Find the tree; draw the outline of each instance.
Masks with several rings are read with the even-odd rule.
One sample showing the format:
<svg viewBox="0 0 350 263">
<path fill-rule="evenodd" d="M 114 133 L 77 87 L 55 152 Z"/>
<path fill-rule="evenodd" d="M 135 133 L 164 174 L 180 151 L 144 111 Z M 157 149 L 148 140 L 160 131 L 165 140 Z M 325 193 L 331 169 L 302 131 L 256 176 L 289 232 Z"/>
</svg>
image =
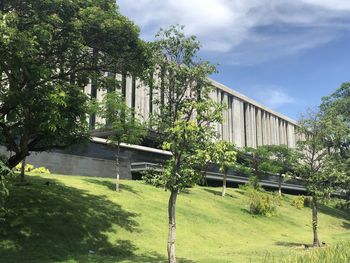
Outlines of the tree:
<svg viewBox="0 0 350 263">
<path fill-rule="evenodd" d="M 281 189 L 284 177 L 293 172 L 293 167 L 295 163 L 295 155 L 292 149 L 288 148 L 288 146 L 284 145 L 268 145 L 264 146 L 268 153 L 268 158 L 264 159 L 262 165 L 262 170 L 267 172 L 272 173 L 278 176 L 279 194 L 281 197 L 282 193 Z"/>
<path fill-rule="evenodd" d="M 219 166 L 219 170 L 223 173 L 223 183 L 222 196 L 225 196 L 226 192 L 226 184 L 228 171 L 229 169 L 234 167 L 235 165 L 237 152 L 234 145 L 226 141 L 220 141 L 216 143 L 215 143 L 213 155 L 213 161 Z"/>
<path fill-rule="evenodd" d="M 254 189 L 258 189 L 260 187 L 258 181 L 258 176 L 265 172 L 264 168 L 265 162 L 269 157 L 269 153 L 266 147 L 260 146 L 256 148 L 246 147 L 242 150 L 238 151 L 237 160 L 238 165 L 237 166 L 238 170 L 244 174 L 249 174 L 249 183 Z"/>
<path fill-rule="evenodd" d="M 146 133 L 146 130 L 142 123 L 135 117 L 135 113 L 126 105 L 125 100 L 119 92 L 115 91 L 114 92 L 110 92 L 105 95 L 101 103 L 98 103 L 98 109 L 97 113 L 100 117 L 104 119 L 104 124 L 101 124 L 102 129 L 111 135 L 107 138 L 111 145 L 116 146 L 116 152 L 115 156 L 116 160 L 116 191 L 119 191 L 120 167 L 119 159 L 120 155 L 120 146 L 122 142 L 127 143 L 132 143 L 136 144 L 141 142 Z"/>
<path fill-rule="evenodd" d="M 207 76 L 216 70 L 209 62 L 198 60 L 197 55 L 200 45 L 194 36 L 186 37 L 183 32 L 183 27 L 173 26 L 166 30 L 162 30 L 158 33 L 155 48 L 156 52 L 154 57 L 155 65 L 154 71 L 158 74 L 160 81 L 154 81 L 154 89 L 159 92 L 159 99 L 155 100 L 159 110 L 154 117 L 161 130 L 159 134 L 163 142 L 163 148 L 169 150 L 172 154 L 172 158 L 166 163 L 161 179 L 161 183 L 170 193 L 168 207 L 169 227 L 167 248 L 169 262 L 176 262 L 175 251 L 175 235 L 176 231 L 175 216 L 176 201 L 179 193 L 186 188 L 198 183 L 204 176 L 203 172 L 207 154 L 206 145 L 214 140 L 216 134 L 213 123 L 222 120 L 222 107 L 210 100 L 209 95 L 211 88 Z"/>
<path fill-rule="evenodd" d="M 307 116 L 307 118 L 300 120 L 299 124 L 298 131 L 303 138 L 297 142 L 297 154 L 298 158 L 297 169 L 299 175 L 306 183 L 306 187 L 309 193 L 312 197 L 312 215 L 313 237 L 313 246 L 318 247 L 320 246 L 318 235 L 318 209 L 320 201 L 328 194 L 332 193 L 336 184 L 342 176 L 342 172 L 337 170 L 337 163 L 335 157 L 331 151 L 329 151 L 326 145 L 327 129 L 327 125 L 322 118 L 322 114 L 318 111 L 314 112 L 310 111 Z"/>
<path fill-rule="evenodd" d="M 333 154 L 338 154 L 338 166 L 345 171 L 345 176 L 339 186 L 345 193 L 346 199 L 350 202 L 350 83 L 343 83 L 336 91 L 329 96 L 323 98 L 320 109 L 321 109 L 323 121 L 327 124 L 326 126 L 327 130 L 326 135 L 326 145 Z"/>
<path fill-rule="evenodd" d="M 146 59 L 145 45 L 139 38 L 139 32 L 133 23 L 119 13 L 115 1 L 109 0 L 88 1 L 82 0 L 63 1 L 43 0 L 13 0 L 0 2 L 0 139 L 2 144 L 13 153 L 7 162 L 11 168 L 21 161 L 32 151 L 43 151 L 58 147 L 65 147 L 76 142 L 87 134 L 88 129 L 86 119 L 88 98 L 82 91 L 90 81 L 94 89 L 106 85 L 104 72 L 138 71 L 144 66 Z"/>
</svg>

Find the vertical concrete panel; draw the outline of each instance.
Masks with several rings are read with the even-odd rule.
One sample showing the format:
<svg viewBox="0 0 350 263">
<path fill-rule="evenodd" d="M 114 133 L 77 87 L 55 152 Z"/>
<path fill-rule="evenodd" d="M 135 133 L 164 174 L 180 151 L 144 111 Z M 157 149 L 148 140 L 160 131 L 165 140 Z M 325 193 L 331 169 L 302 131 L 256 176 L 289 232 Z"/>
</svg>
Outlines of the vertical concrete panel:
<svg viewBox="0 0 350 263">
<path fill-rule="evenodd" d="M 246 145 L 247 147 L 251 147 L 251 135 L 250 118 L 250 105 L 246 103 L 245 104 L 245 113 L 244 111 L 245 117 L 245 131 Z"/>
<path fill-rule="evenodd" d="M 256 119 L 257 138 L 257 146 L 259 146 L 263 145 L 263 139 L 262 135 L 263 137 L 262 126 L 262 120 L 261 109 L 257 108 Z"/>
<path fill-rule="evenodd" d="M 237 98 L 233 96 L 233 107 L 232 111 L 233 115 L 233 142 L 239 147 L 244 147 L 244 119 L 243 102 Z"/>
<path fill-rule="evenodd" d="M 228 94 L 225 92 L 223 92 L 222 95 L 222 102 L 225 106 L 225 107 L 223 111 L 223 119 L 222 130 L 222 134 L 223 140 L 229 141 L 229 124 L 228 103 Z"/>
<path fill-rule="evenodd" d="M 126 88 L 125 101 L 127 106 L 131 108 L 132 104 L 131 106 L 132 92 L 132 78 L 131 76 L 127 76 L 126 79 Z"/>
<path fill-rule="evenodd" d="M 257 146 L 257 136 L 256 119 L 256 107 L 252 105 L 251 105 L 250 109 L 251 123 L 251 135 L 252 147 L 256 148 Z"/>
<path fill-rule="evenodd" d="M 228 126 L 229 138 L 229 142 L 232 143 L 233 143 L 233 103 L 232 99 L 233 100 L 232 96 L 229 96 L 228 99 L 229 103 L 228 108 Z"/>
</svg>

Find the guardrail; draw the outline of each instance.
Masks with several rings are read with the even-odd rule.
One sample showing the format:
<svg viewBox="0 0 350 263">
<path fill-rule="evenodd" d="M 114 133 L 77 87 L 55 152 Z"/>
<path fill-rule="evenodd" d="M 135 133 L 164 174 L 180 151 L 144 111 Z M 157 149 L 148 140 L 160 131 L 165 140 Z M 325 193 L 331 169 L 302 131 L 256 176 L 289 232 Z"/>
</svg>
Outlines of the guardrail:
<svg viewBox="0 0 350 263">
<path fill-rule="evenodd" d="M 134 173 L 138 172 L 139 173 L 145 171 L 152 171 L 161 172 L 163 169 L 162 165 L 157 163 L 143 162 L 135 162 L 131 164 L 131 172 Z M 285 179 L 281 186 L 282 189 L 289 190 L 293 190 L 302 192 L 306 192 L 306 188 L 302 184 L 302 180 L 292 179 Z M 277 176 L 270 176 L 268 177 L 264 176 L 264 178 L 259 180 L 260 185 L 267 187 L 278 189 L 278 180 Z M 250 177 L 246 176 L 241 176 L 237 175 L 230 173 L 232 174 L 228 174 L 227 181 L 237 183 L 247 183 Z M 223 173 L 218 172 L 207 171 L 205 178 L 218 181 L 222 181 L 223 177 Z"/>
</svg>

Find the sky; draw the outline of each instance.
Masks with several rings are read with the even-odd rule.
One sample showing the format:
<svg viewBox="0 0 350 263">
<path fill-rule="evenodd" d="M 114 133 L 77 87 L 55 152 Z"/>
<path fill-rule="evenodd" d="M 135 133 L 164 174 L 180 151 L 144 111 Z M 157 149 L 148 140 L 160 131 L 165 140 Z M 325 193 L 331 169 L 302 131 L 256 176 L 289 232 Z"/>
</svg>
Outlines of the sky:
<svg viewBox="0 0 350 263">
<path fill-rule="evenodd" d="M 297 120 L 307 108 L 313 108 L 320 104 L 322 97 L 330 94 L 344 82 L 350 81 L 350 0 L 140 0 L 136 1 L 124 0 L 117 0 L 122 14 L 130 18 L 141 30 L 141 37 L 147 41 L 152 41 L 158 30 L 176 24 L 185 25 L 185 32 L 189 35 L 196 35 L 202 44 L 200 56 L 218 65 L 219 73 L 210 77 L 215 80 L 254 99 L 266 106 Z"/>
</svg>

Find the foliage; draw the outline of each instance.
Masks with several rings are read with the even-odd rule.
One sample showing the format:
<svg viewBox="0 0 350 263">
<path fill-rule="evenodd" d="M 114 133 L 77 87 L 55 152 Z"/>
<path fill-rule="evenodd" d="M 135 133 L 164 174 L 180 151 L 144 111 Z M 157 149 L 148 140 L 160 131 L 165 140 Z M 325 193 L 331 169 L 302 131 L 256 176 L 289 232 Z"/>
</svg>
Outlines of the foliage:
<svg viewBox="0 0 350 263">
<path fill-rule="evenodd" d="M 340 200 L 342 201 L 338 201 L 335 205 L 336 208 L 339 209 L 347 211 L 350 211 L 350 202 L 346 200 Z"/>
<path fill-rule="evenodd" d="M 27 172 L 37 173 L 46 174 L 50 174 L 50 171 L 46 168 L 42 166 L 40 167 L 35 168 L 34 165 L 28 164 L 26 164 L 25 167 L 24 171 Z M 22 162 L 18 164 L 17 164 L 15 168 L 16 170 L 17 171 L 21 171 L 22 166 Z"/>
<path fill-rule="evenodd" d="M 135 144 L 141 142 L 146 133 L 145 127 L 138 119 L 139 116 L 135 116 L 135 112 L 125 104 L 125 98 L 121 95 L 119 91 L 114 91 L 106 93 L 101 102 L 97 104 L 97 114 L 102 118 L 104 123 L 100 123 L 99 126 L 103 130 L 110 133 L 109 140 L 112 143 L 120 144 L 121 142 Z"/>
<path fill-rule="evenodd" d="M 34 166 L 30 164 L 25 164 L 24 172 L 25 170 L 25 172 L 29 172 L 33 170 L 34 168 Z M 20 172 L 22 167 L 22 162 L 18 163 L 15 167 L 15 170 Z"/>
<path fill-rule="evenodd" d="M 276 257 L 269 255 L 266 256 L 263 262 L 266 263 L 348 263 L 350 259 L 350 242 L 342 242 L 322 249 L 312 250 L 306 251 L 300 255 L 301 254 L 293 253 L 296 254 L 292 256 L 290 255 L 286 255 L 282 258 L 280 257 Z"/>
<path fill-rule="evenodd" d="M 98 125 L 103 128 L 101 129 L 108 133 L 108 138 L 109 144 L 117 149 L 115 156 L 117 169 L 116 174 L 116 191 L 119 191 L 120 163 L 119 165 L 120 145 L 122 142 L 127 143 L 138 143 L 142 140 L 146 133 L 146 130 L 144 126 L 138 119 L 133 110 L 126 105 L 125 98 L 117 91 L 111 91 L 107 92 L 103 98 L 102 102 L 96 102 L 97 110 L 97 114 L 103 119 L 104 123 Z"/>
<path fill-rule="evenodd" d="M 249 212 L 255 215 L 259 215 L 268 216 L 268 217 L 276 215 L 277 211 L 275 198 L 271 194 L 263 192 L 258 191 L 254 189 L 252 189 L 247 192 L 249 199 Z"/>
<path fill-rule="evenodd" d="M 146 57 L 145 45 L 139 38 L 139 30 L 134 24 L 120 14 L 115 2 L 111 0 L 101 1 L 92 1 L 78 0 L 64 1 L 38 0 L 34 1 L 24 0 L 15 0 L 11 1 L 1 1 L 0 10 L 0 86 L 1 90 L 0 95 L 0 142 L 15 154 L 7 161 L 11 169 L 32 151 L 42 151 L 57 147 L 61 148 L 74 143 L 86 137 L 88 128 L 86 122 L 87 104 L 88 96 L 83 93 L 84 87 L 90 82 L 102 89 L 107 84 L 104 72 L 139 71 L 145 63 Z"/>
<path fill-rule="evenodd" d="M 48 169 L 44 167 L 36 167 L 38 168 L 33 168 L 35 169 L 31 170 L 32 173 L 45 174 L 50 174 L 50 173 L 49 169 Z"/>
<path fill-rule="evenodd" d="M 337 163 L 337 169 L 344 171 L 345 175 L 342 181 L 337 185 L 341 190 L 345 192 L 345 197 L 350 201 L 350 109 L 350 83 L 348 82 L 342 84 L 334 93 L 329 96 L 323 98 L 321 106 L 322 118 L 327 130 L 326 132 L 325 143 L 328 148 L 338 157 L 336 159 Z"/>
<path fill-rule="evenodd" d="M 7 187 L 7 184 L 9 180 L 9 177 L 14 174 L 13 173 L 9 167 L 2 161 L 0 161 L 0 221 L 3 220 L 7 212 L 5 205 L 6 200 L 9 195 L 9 191 Z"/>
<path fill-rule="evenodd" d="M 303 196 L 296 196 L 298 197 L 294 197 L 291 202 L 291 205 L 298 209 L 300 209 L 304 207 L 305 201 L 305 197 Z"/>
<path fill-rule="evenodd" d="M 226 141 L 220 140 L 222 141 L 216 142 L 215 141 L 213 152 L 213 162 L 217 164 L 219 166 L 219 170 L 224 173 L 226 171 L 231 168 L 235 167 L 236 157 L 237 153 L 236 149 L 234 145 Z"/>
<path fill-rule="evenodd" d="M 169 222 L 168 245 L 168 259 L 171 263 L 175 262 L 175 240 L 176 234 L 175 211 L 177 196 L 182 190 L 202 181 L 210 155 L 207 147 L 215 140 L 216 134 L 213 124 L 222 120 L 222 107 L 210 99 L 211 85 L 208 76 L 216 71 L 215 67 L 208 62 L 198 59 L 197 55 L 201 46 L 195 36 L 186 37 L 182 27 L 173 26 L 168 29 L 161 29 L 157 35 L 154 45 L 154 67 L 151 72 L 152 78 L 161 80 L 152 82 L 153 89 L 159 93 L 154 102 L 158 109 L 152 118 L 153 122 L 158 129 L 159 135 L 163 143 L 162 147 L 172 153 L 171 159 L 165 163 L 162 181 L 166 189 L 170 190 L 168 213 Z"/>
</svg>

